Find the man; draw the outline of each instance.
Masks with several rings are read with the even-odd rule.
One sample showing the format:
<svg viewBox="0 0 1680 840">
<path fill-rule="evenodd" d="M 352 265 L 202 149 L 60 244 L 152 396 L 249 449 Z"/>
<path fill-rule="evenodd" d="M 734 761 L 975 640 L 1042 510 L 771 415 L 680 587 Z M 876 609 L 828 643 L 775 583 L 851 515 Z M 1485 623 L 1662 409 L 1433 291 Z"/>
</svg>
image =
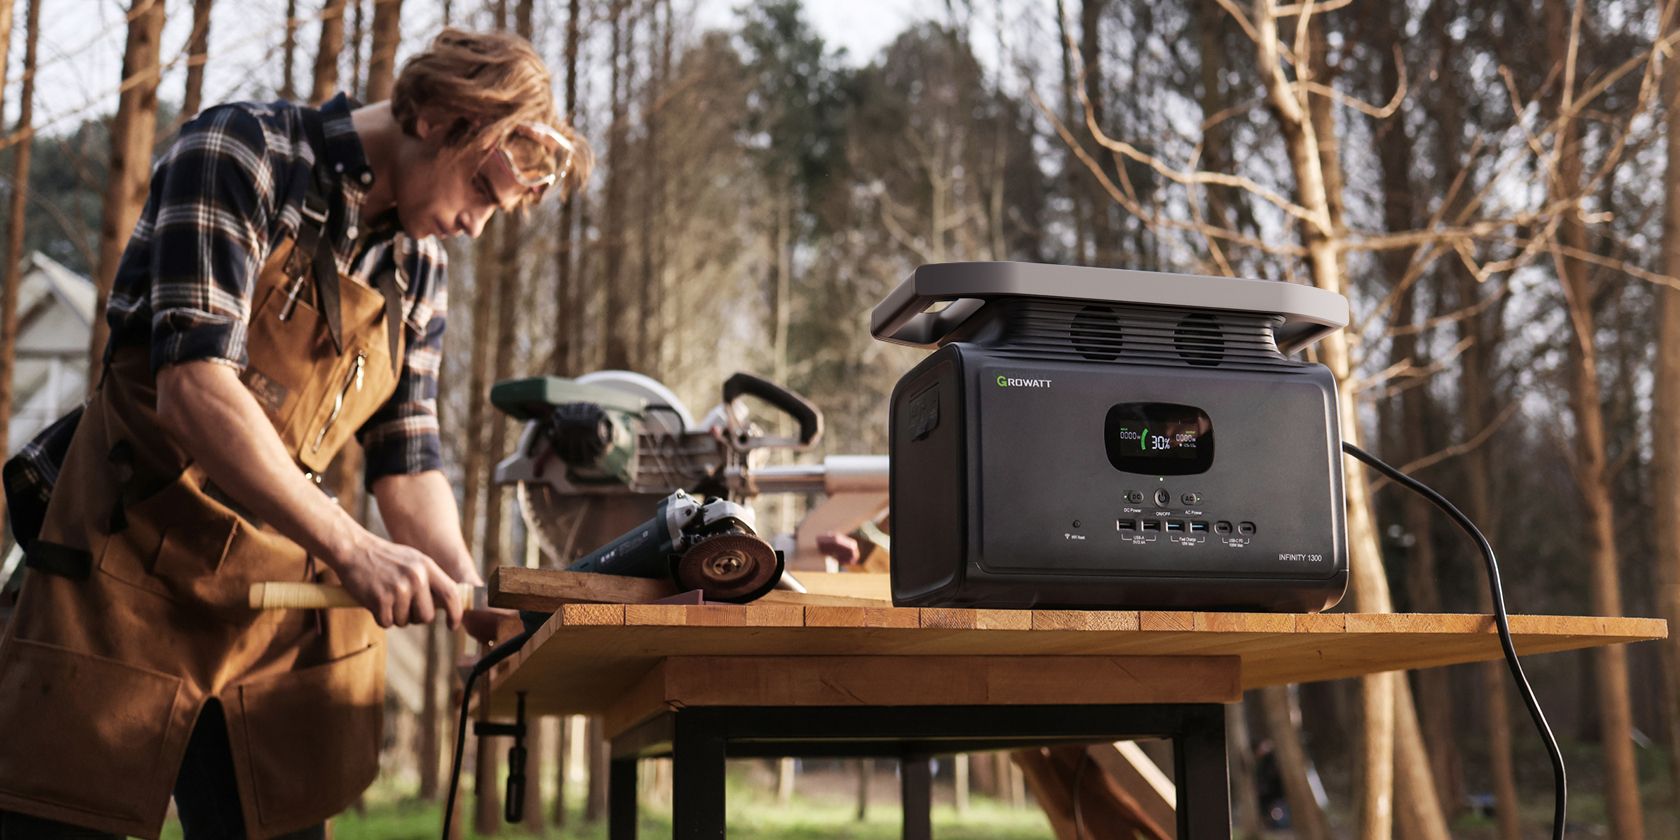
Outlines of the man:
<svg viewBox="0 0 1680 840">
<path fill-rule="evenodd" d="M 556 114 L 548 71 L 528 44 L 514 36 L 447 30 L 403 67 L 389 103 L 357 108 L 342 95 L 315 112 L 286 103 L 224 105 L 187 124 L 154 170 L 149 198 L 119 267 L 106 317 L 112 330 L 99 387 L 86 406 L 33 440 L 4 471 L 14 528 L 31 570 L 0 644 L 0 838 L 158 835 L 172 791 L 187 837 L 321 837 L 325 819 L 352 802 L 376 774 L 383 686 L 382 627 L 463 617 L 453 582 L 482 583 L 460 532 L 454 496 L 441 468 L 435 401 L 446 300 L 441 236 L 479 233 L 491 214 L 576 188 L 588 174 L 590 152 Z M 369 533 L 320 489 L 317 477 L 353 433 L 366 449 L 366 478 L 391 540 Z M 268 580 L 341 582 L 367 610 L 255 612 L 245 602 L 250 583 Z"/>
</svg>

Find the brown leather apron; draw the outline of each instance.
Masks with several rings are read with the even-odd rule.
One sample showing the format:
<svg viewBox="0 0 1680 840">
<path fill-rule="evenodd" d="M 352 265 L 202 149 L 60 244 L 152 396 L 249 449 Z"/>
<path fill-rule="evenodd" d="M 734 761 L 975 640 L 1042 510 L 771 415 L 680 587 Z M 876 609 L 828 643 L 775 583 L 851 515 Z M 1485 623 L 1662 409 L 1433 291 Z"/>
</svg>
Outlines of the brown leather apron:
<svg viewBox="0 0 1680 840">
<path fill-rule="evenodd" d="M 145 346 L 116 352 L 75 433 L 51 499 L 39 539 L 90 553 L 93 569 L 86 579 L 30 573 L 0 648 L 0 808 L 118 833 L 157 837 L 190 733 L 206 700 L 216 698 L 224 705 L 244 817 L 252 838 L 281 834 L 317 823 L 350 805 L 376 775 L 385 671 L 383 635 L 367 610 L 254 612 L 247 605 L 251 582 L 334 580 L 303 548 L 247 514 L 218 492 L 157 422 L 155 385 Z M 344 349 L 340 355 L 306 292 L 286 314 L 290 241 L 274 251 L 257 280 L 248 335 L 249 365 L 242 376 L 302 468 L 320 474 L 347 439 L 395 390 L 382 295 L 346 277 L 341 279 Z"/>
</svg>

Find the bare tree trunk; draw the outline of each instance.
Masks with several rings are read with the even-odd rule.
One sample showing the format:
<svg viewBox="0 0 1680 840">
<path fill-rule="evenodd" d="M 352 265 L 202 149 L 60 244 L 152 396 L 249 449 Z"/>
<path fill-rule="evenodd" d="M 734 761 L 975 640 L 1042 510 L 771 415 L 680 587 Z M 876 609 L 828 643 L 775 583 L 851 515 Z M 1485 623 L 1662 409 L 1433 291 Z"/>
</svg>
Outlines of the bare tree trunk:
<svg viewBox="0 0 1680 840">
<path fill-rule="evenodd" d="M 207 59 L 210 15 L 213 0 L 194 0 L 192 26 L 187 47 L 188 56 L 187 71 L 183 101 L 178 120 L 182 124 L 197 114 L 202 108 L 202 89 Z M 288 45 L 294 36 L 289 24 L 293 9 L 288 8 Z M 290 52 L 288 46 L 288 66 L 290 61 Z M 289 4 L 295 4 L 295 0 L 289 0 Z"/>
<path fill-rule="evenodd" d="M 442 742 L 440 737 L 442 717 L 438 693 L 440 679 L 447 670 L 439 666 L 444 654 L 441 635 L 444 631 L 438 624 L 426 627 L 425 659 L 422 683 L 422 705 L 419 722 L 420 729 L 417 748 L 419 771 L 419 797 L 426 801 L 434 801 L 439 797 Z"/>
<path fill-rule="evenodd" d="M 1270 686 L 1260 690 L 1263 712 L 1276 756 L 1276 763 L 1283 782 L 1295 836 L 1301 840 L 1327 840 L 1331 837 L 1327 820 L 1312 791 L 1307 772 L 1306 754 L 1300 740 L 1299 714 L 1289 686 Z"/>
<path fill-rule="evenodd" d="M 103 316 L 120 258 L 144 204 L 156 126 L 160 41 L 165 12 L 164 0 L 133 0 L 128 17 L 128 30 L 121 77 L 123 85 L 111 131 L 111 152 L 102 207 L 95 316 L 89 344 L 89 372 L 100 370 L 108 336 L 108 325 Z M 91 373 L 88 379 L 89 393 L 99 378 Z"/>
<path fill-rule="evenodd" d="M 463 531 L 470 549 L 478 529 L 478 511 L 481 500 L 487 509 L 481 547 L 477 554 L 485 563 L 482 572 L 487 578 L 490 568 L 489 553 L 497 541 L 497 520 L 486 497 L 494 497 L 498 492 L 487 483 L 488 465 L 495 463 L 489 456 L 489 442 L 486 430 L 494 421 L 486 416 L 493 357 L 498 341 L 491 305 L 498 298 L 500 274 L 495 267 L 497 235 L 501 219 L 493 219 L 475 243 L 473 260 L 472 353 L 464 450 L 467 454 L 463 468 Z M 500 797 L 494 769 L 499 763 L 499 739 L 478 738 L 475 768 L 475 828 L 482 834 L 494 830 L 499 819 Z"/>
<path fill-rule="evenodd" d="M 603 232 L 603 274 L 601 281 L 605 289 L 606 305 L 602 317 L 602 342 L 605 354 L 603 363 L 606 368 L 622 369 L 631 366 L 631 345 L 623 319 L 627 306 L 623 286 L 623 257 L 625 249 L 624 198 L 625 181 L 628 176 L 626 154 L 628 124 L 626 103 L 629 97 L 629 84 L 624 45 L 624 0 L 612 0 L 610 8 L 611 63 L 611 121 L 608 131 L 608 165 Z"/>
<path fill-rule="evenodd" d="M 1680 628 L 1680 456 L 1671 445 L 1653 446 L 1652 497 L 1655 501 L 1657 614 L 1669 622 L 1670 635 L 1662 644 L 1662 719 L 1667 733 L 1673 803 L 1680 810 L 1680 635 L 1674 628 Z M 1656 289 L 1659 316 L 1653 401 L 1652 433 L 1654 441 L 1680 441 L 1680 290 L 1663 284 Z M 1664 181 L 1663 237 L 1661 246 L 1662 272 L 1670 277 L 1680 273 L 1680 103 L 1680 73 L 1665 72 L 1662 79 L 1662 101 L 1666 103 L 1665 122 L 1666 177 Z M 1671 36 L 1680 29 L 1680 3 L 1669 0 L 1663 4 L 1663 34 Z"/>
<path fill-rule="evenodd" d="M 591 716 L 588 722 L 587 735 L 588 739 L 587 752 L 589 761 L 588 774 L 588 786 L 584 818 L 587 823 L 596 823 L 606 814 L 610 758 L 602 720 L 599 716 Z"/>
<path fill-rule="evenodd" d="M 1605 451 L 1606 442 L 1592 305 L 1594 283 L 1585 263 L 1553 253 L 1575 339 L 1569 343 L 1569 388 L 1576 429 L 1573 469 L 1581 497 L 1581 514 L 1591 559 L 1591 604 L 1596 615 L 1622 616 L 1618 551 L 1615 542 L 1612 478 Z M 1644 833 L 1636 761 L 1632 749 L 1632 722 L 1625 646 L 1610 646 L 1592 652 L 1605 762 L 1605 802 L 1613 836 L 1625 840 L 1642 840 Z M 1549 55 L 1568 56 L 1557 114 L 1559 119 L 1557 162 L 1548 190 L 1551 201 L 1561 202 L 1581 191 L 1583 124 L 1572 115 L 1574 75 L 1572 48 L 1580 25 L 1581 5 L 1574 6 L 1575 21 L 1567 22 L 1570 11 L 1561 0 L 1549 0 L 1544 14 Z M 1591 247 L 1581 215 L 1568 211 L 1558 225 L 1558 243 L 1575 253 L 1587 253 Z"/>
<path fill-rule="evenodd" d="M 1084 91 L 1092 119 L 1101 129 L 1108 130 L 1103 83 L 1103 56 L 1101 34 L 1102 14 L 1108 0 L 1081 0 L 1080 54 L 1084 72 Z M 1104 266 L 1115 265 L 1118 258 L 1118 232 L 1110 221 L 1111 202 L 1099 192 L 1098 186 L 1087 179 L 1086 188 L 1089 193 L 1089 224 L 1094 250 L 1092 265 Z M 1113 154 L 1099 148 L 1092 148 L 1112 183 L 1119 183 L 1117 162 Z M 1091 147 L 1090 131 L 1080 134 L 1082 142 Z"/>
<path fill-rule="evenodd" d="M 547 718 L 533 718 L 528 723 L 529 729 L 527 761 L 522 820 L 517 829 L 522 833 L 541 837 L 547 835 L 548 814 L 543 807 L 543 787 L 544 769 L 551 752 L 552 738 L 552 720 Z"/>
<path fill-rule="evenodd" d="M 491 269 L 497 276 L 495 297 L 497 317 L 493 371 L 490 383 L 502 381 L 511 376 L 514 350 L 517 342 L 517 317 L 521 301 L 521 285 L 518 262 L 518 247 L 521 228 L 517 216 L 505 215 L 499 219 L 495 230 L 484 238 L 499 245 L 495 266 Z M 508 418 L 494 413 L 488 420 L 487 460 L 485 466 L 485 531 L 481 554 L 484 578 L 488 579 L 494 569 L 502 565 L 506 556 L 505 491 L 493 483 L 494 466 L 507 447 Z M 476 824 L 481 834 L 493 834 L 500 826 L 500 803 L 491 809 L 492 798 L 480 793 Z M 480 768 L 486 763 L 481 759 Z"/>
<path fill-rule="evenodd" d="M 550 366 L 556 372 L 567 375 L 575 373 L 573 355 L 575 310 L 582 305 L 581 297 L 574 291 L 574 218 L 578 196 L 569 194 L 562 197 L 559 218 L 559 243 L 556 256 L 556 299 L 558 303 L 556 315 L 554 345 Z M 565 59 L 564 116 L 570 122 L 576 121 L 579 42 L 580 0 L 569 0 L 565 42 Z"/>
<path fill-rule="evenodd" d="M 1300 203 L 1313 218 L 1300 224 L 1307 251 L 1315 285 L 1343 295 L 1348 293 L 1326 181 L 1317 133 L 1304 89 L 1287 79 L 1278 48 L 1278 31 L 1271 0 L 1254 0 L 1253 16 L 1259 50 L 1259 68 L 1282 131 L 1295 177 Z M 1395 695 L 1392 673 L 1361 678 L 1362 734 L 1357 766 L 1360 774 L 1359 837 L 1365 840 L 1386 840 L 1392 834 L 1394 773 Z M 1375 523 L 1364 472 L 1350 462 L 1345 479 L 1347 524 L 1354 608 L 1364 612 L 1387 612 L 1392 610 L 1382 568 Z M 1361 439 L 1352 379 L 1354 372 L 1346 336 L 1338 331 L 1318 345 L 1319 356 L 1336 377 L 1343 441 L 1357 445 Z M 1310 68 L 1297 66 L 1297 72 L 1310 75 Z"/>
<path fill-rule="evenodd" d="M 1233 806 L 1239 836 L 1245 840 L 1260 840 L 1264 831 L 1256 781 L 1256 761 L 1247 715 L 1248 695 L 1241 701 L 1224 705 L 1228 740 L 1228 759 L 1232 784 Z"/>
<path fill-rule="evenodd" d="M 1409 742 L 1408 732 L 1420 730 L 1424 737 L 1419 744 L 1399 743 L 1397 793 L 1401 828 L 1410 836 L 1448 837 L 1444 813 L 1463 801 L 1463 780 L 1453 723 L 1453 703 L 1448 671 L 1436 667 L 1416 673 L 1423 701 L 1421 729 L 1415 715 L 1408 721 L 1409 687 L 1404 679 L 1396 678 L 1397 739 Z M 1385 228 L 1393 232 L 1412 228 L 1416 212 L 1411 182 L 1412 144 L 1403 115 L 1380 122 L 1376 129 Z M 1425 498 L 1409 493 L 1404 500 L 1405 523 L 1413 537 L 1406 578 L 1413 611 L 1439 612 L 1441 607 L 1431 529 L 1435 512 Z M 1424 457 L 1431 449 L 1425 435 L 1430 414 L 1428 388 L 1417 384 L 1400 394 L 1403 451 L 1408 458 Z M 1425 363 L 1418 355 L 1424 349 L 1413 329 L 1418 283 L 1410 284 L 1397 304 L 1397 332 L 1391 348 L 1395 364 L 1409 363 L 1420 370 Z M 1386 251 L 1380 258 L 1390 284 L 1404 283 L 1412 249 Z M 1404 7 L 1395 7 L 1386 16 L 1375 40 L 1379 45 L 1391 43 L 1404 30 Z M 1382 56 L 1380 82 L 1384 90 L 1399 89 L 1401 72 L 1394 52 L 1376 47 Z M 1430 772 L 1430 794 L 1422 795 L 1411 792 L 1410 774 L 1417 769 L 1408 756 L 1424 755 Z M 1329 116 L 1329 100 L 1318 96 L 1313 103 L 1325 116 L 1317 122 L 1320 133 L 1333 130 Z M 1441 808 L 1440 797 L 1453 805 Z"/>
<path fill-rule="evenodd" d="M 366 94 L 365 101 L 371 103 L 389 99 L 394 80 L 396 52 L 400 38 L 400 16 L 402 0 L 374 0 L 374 11 L 372 29 L 372 42 L 368 64 Z"/>
<path fill-rule="evenodd" d="M 279 91 L 279 98 L 289 101 L 296 99 L 295 74 L 295 58 L 297 46 L 297 31 L 298 25 L 297 0 L 286 0 L 286 17 L 283 42 L 282 81 Z"/>
<path fill-rule="evenodd" d="M 856 779 L 854 820 L 858 822 L 866 821 L 870 795 L 870 785 L 874 759 L 868 758 L 855 759 Z"/>
<path fill-rule="evenodd" d="M 0 457 L 10 456 L 10 421 L 13 407 L 16 342 L 19 325 L 18 300 L 22 269 L 26 213 L 32 148 L 34 80 L 37 61 L 41 0 L 28 0 L 26 15 L 26 42 L 14 153 L 11 197 L 8 224 L 4 285 L 0 292 Z M 11 20 L 6 20 L 0 39 L 9 41 Z M 4 58 L 0 56 L 0 88 L 4 88 Z M 0 5 L 7 5 L 6 16 L 11 15 L 10 0 L 0 0 Z M 4 511 L 5 501 L 0 498 L 0 511 Z"/>
<path fill-rule="evenodd" d="M 366 93 L 363 82 L 364 76 L 363 49 L 366 35 L 365 16 L 365 7 L 368 0 L 351 0 L 353 7 L 350 41 L 350 70 L 351 76 L 347 94 L 366 102 Z"/>
<path fill-rule="evenodd" d="M 344 45 L 344 17 L 346 0 L 324 0 L 321 16 L 321 28 L 319 46 L 317 52 L 309 101 L 318 105 L 333 95 L 337 86 L 339 57 Z"/>
<path fill-rule="evenodd" d="M 551 823 L 563 833 L 568 820 L 567 807 L 567 790 L 569 778 L 571 747 L 571 735 L 573 718 L 569 716 L 560 716 L 558 723 L 558 734 L 555 741 L 554 760 L 556 787 L 556 795 Z"/>
<path fill-rule="evenodd" d="M 1515 782 L 1515 764 L 1511 731 L 1509 692 L 1509 672 L 1503 662 L 1489 662 L 1477 667 L 1487 722 L 1488 750 L 1496 803 L 1499 840 L 1519 840 L 1521 833 L 1520 805 Z M 1490 413 L 1487 409 L 1491 377 L 1489 371 L 1494 350 L 1491 332 L 1485 329 L 1482 315 L 1465 321 L 1464 329 L 1475 331 L 1461 368 L 1462 409 L 1467 429 L 1478 430 L 1486 427 Z M 1496 531 L 1488 479 L 1491 461 L 1485 445 L 1470 450 L 1465 457 L 1469 516 L 1491 533 Z M 1454 266 L 1462 290 L 1460 307 L 1469 307 L 1480 293 L 1481 286 L 1472 275 Z M 1492 598 L 1484 580 L 1477 588 L 1478 611 L 1491 614 L 1493 610 Z"/>
<path fill-rule="evenodd" d="M 1079 264 L 1091 264 L 1092 257 L 1089 252 L 1087 231 L 1089 216 L 1085 208 L 1088 201 L 1088 189 L 1081 179 L 1084 169 L 1070 149 L 1063 156 L 1062 181 L 1071 201 L 1075 241 L 1074 263 Z M 1075 82 L 1071 59 L 1072 49 L 1064 0 L 1056 0 L 1057 31 L 1059 40 L 1062 77 L 1062 119 L 1069 125 L 1080 125 L 1082 116 L 1076 109 Z"/>
<path fill-rule="evenodd" d="M 792 185 L 785 182 L 774 197 L 776 218 L 773 228 L 772 255 L 775 271 L 771 293 L 773 297 L 772 328 L 773 378 L 779 383 L 787 381 L 789 359 L 787 353 L 788 337 L 791 321 L 791 286 L 793 235 Z"/>
</svg>

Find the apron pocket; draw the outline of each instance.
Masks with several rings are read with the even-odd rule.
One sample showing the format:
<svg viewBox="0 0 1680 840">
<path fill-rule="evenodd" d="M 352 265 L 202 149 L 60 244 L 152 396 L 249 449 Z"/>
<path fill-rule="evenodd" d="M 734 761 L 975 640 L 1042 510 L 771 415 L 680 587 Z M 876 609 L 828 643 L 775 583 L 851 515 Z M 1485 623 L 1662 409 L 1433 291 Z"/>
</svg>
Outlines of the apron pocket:
<svg viewBox="0 0 1680 840">
<path fill-rule="evenodd" d="M 196 578 L 215 573 L 226 556 L 236 523 L 232 518 L 219 518 L 197 523 L 173 525 L 167 528 L 152 564 L 152 573 L 160 578 L 190 582 Z"/>
<path fill-rule="evenodd" d="M 381 735 L 385 656 L 382 644 L 375 643 L 341 659 L 284 674 L 266 676 L 231 687 L 223 703 L 229 711 L 236 765 L 249 770 L 241 775 L 255 810 L 253 827 L 265 832 L 283 832 L 318 822 L 347 808 L 376 776 Z"/>
<path fill-rule="evenodd" d="M 181 680 L 173 676 L 39 642 L 11 638 L 0 651 L 0 725 L 5 727 L 0 755 L 0 790 L 22 797 L 87 813 L 142 823 L 160 819 L 175 776 L 162 760 Z"/>
<path fill-rule="evenodd" d="M 103 539 L 97 547 L 101 572 L 160 595 L 181 596 L 216 571 L 226 555 L 237 524 L 236 515 L 202 493 L 192 471 L 188 469 L 156 491 L 125 510 L 126 528 Z"/>
</svg>

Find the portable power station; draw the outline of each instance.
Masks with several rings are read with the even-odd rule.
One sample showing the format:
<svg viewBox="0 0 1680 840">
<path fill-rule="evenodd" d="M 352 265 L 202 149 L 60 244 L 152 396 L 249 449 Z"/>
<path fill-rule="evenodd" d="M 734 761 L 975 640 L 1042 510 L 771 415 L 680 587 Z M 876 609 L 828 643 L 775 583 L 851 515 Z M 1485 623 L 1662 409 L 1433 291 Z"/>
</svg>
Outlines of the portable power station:
<svg viewBox="0 0 1680 840">
<path fill-rule="evenodd" d="M 878 340 L 938 349 L 901 378 L 892 393 L 890 413 L 891 583 L 895 605 L 1099 609 L 1202 609 L 1311 612 L 1332 607 L 1342 598 L 1349 577 L 1335 380 L 1326 367 L 1286 356 L 1347 325 L 1347 301 L 1329 291 L 1285 282 L 1006 262 L 922 265 L 873 310 L 871 331 Z"/>
</svg>

